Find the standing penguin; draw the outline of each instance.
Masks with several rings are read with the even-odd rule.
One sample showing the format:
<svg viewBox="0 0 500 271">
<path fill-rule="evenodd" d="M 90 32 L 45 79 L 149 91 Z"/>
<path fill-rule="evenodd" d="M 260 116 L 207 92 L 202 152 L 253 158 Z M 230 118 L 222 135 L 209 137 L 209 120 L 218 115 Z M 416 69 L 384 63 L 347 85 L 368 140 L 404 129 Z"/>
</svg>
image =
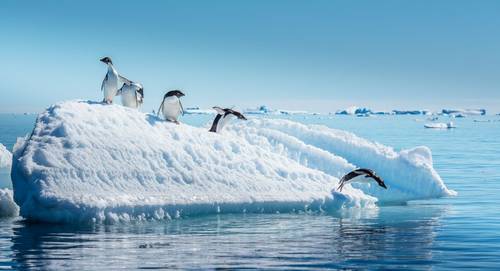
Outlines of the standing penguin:
<svg viewBox="0 0 500 271">
<path fill-rule="evenodd" d="M 139 83 L 134 82 L 130 81 L 126 81 L 123 85 L 118 92 L 118 95 L 121 95 L 122 105 L 128 107 L 133 108 L 137 108 L 142 105 L 144 97 L 144 91 L 143 86 Z"/>
<path fill-rule="evenodd" d="M 217 111 L 217 114 L 209 131 L 212 132 L 219 133 L 222 129 L 233 116 L 237 117 L 238 119 L 247 120 L 244 115 L 237 111 L 227 108 L 224 109 L 216 106 L 212 108 Z"/>
<path fill-rule="evenodd" d="M 174 123 L 179 124 L 177 119 L 180 114 L 184 114 L 184 110 L 180 98 L 186 95 L 179 90 L 174 90 L 167 92 L 164 96 L 162 103 L 161 103 L 157 113 L 158 114 L 162 113 L 165 119 Z"/>
<path fill-rule="evenodd" d="M 103 103 L 112 104 L 114 97 L 118 94 L 118 90 L 122 83 L 129 81 L 129 80 L 119 75 L 113 65 L 112 61 L 110 57 L 105 57 L 99 60 L 108 66 L 108 70 L 104 79 L 101 86 L 101 90 L 103 93 L 104 98 L 103 99 Z"/>
</svg>

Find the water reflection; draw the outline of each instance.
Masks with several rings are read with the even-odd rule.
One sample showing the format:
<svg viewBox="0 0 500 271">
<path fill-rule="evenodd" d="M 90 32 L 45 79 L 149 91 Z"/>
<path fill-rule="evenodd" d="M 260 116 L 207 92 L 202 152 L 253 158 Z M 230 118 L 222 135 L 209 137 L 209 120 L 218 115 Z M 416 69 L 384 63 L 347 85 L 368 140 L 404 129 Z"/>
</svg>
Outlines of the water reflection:
<svg viewBox="0 0 500 271">
<path fill-rule="evenodd" d="M 344 268 L 376 268 L 380 267 L 403 268 L 414 265 L 421 269 L 430 268 L 435 261 L 432 248 L 441 217 L 447 212 L 445 207 L 420 208 L 408 206 L 383 207 L 379 210 L 351 210 L 338 215 L 260 214 L 207 216 L 163 222 L 154 222 L 134 224 L 92 227 L 80 227 L 60 225 L 28 224 L 20 221 L 10 224 L 10 248 L 2 246 L 3 251 L 12 250 L 10 265 L 17 268 L 42 270 L 55 269 L 81 269 L 88 270 L 154 268 L 275 268 L 298 269 L 331 267 Z"/>
</svg>

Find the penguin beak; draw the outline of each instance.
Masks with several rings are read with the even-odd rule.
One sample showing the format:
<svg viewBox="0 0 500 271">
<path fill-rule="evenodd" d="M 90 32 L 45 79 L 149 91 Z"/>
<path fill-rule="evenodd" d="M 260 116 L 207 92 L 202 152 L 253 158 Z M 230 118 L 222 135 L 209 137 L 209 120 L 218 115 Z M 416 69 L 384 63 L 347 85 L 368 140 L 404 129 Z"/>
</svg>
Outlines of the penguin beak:
<svg viewBox="0 0 500 271">
<path fill-rule="evenodd" d="M 106 63 L 106 58 L 103 58 L 99 60 L 102 61 L 100 62 Z"/>
<path fill-rule="evenodd" d="M 380 186 L 384 188 L 385 189 L 387 189 L 387 187 L 383 181 L 382 181 L 378 183 L 379 185 Z"/>
<path fill-rule="evenodd" d="M 181 97 L 185 96 L 185 94 L 181 92 L 179 92 L 179 97 Z"/>
</svg>

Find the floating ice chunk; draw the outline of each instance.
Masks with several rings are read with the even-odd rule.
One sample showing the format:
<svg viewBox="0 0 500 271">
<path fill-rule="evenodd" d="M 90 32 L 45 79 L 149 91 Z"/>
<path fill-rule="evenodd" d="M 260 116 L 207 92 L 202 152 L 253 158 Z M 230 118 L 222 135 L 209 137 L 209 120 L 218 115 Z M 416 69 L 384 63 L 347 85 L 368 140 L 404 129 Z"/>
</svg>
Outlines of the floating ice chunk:
<svg viewBox="0 0 500 271">
<path fill-rule="evenodd" d="M 332 211 L 348 207 L 374 208 L 377 202 L 384 203 L 452 195 L 433 168 L 430 150 L 423 148 L 397 153 L 388 147 L 362 139 L 350 133 L 313 125 L 305 125 L 291 121 L 266 119 L 235 123 L 223 134 L 210 133 L 206 129 L 169 123 L 150 115 L 120 106 L 77 101 L 55 104 L 38 117 L 32 135 L 18 140 L 14 149 L 12 175 L 15 201 L 20 205 L 20 215 L 31 220 L 74 223 L 84 222 L 113 223 L 135 220 L 166 219 L 197 214 L 239 212 L 288 212 L 300 210 Z M 347 185 L 341 193 L 335 191 L 340 176 L 357 167 L 373 168 L 387 183 L 390 189 L 382 191 L 373 186 Z"/>
<path fill-rule="evenodd" d="M 17 216 L 19 213 L 19 208 L 13 199 L 13 194 L 12 190 L 8 189 L 0 189 L 0 217 L 8 217 Z"/>
<path fill-rule="evenodd" d="M 456 127 L 453 122 L 449 122 L 447 123 L 429 123 L 424 125 L 425 128 L 442 129 L 447 129 L 456 128 Z"/>
</svg>

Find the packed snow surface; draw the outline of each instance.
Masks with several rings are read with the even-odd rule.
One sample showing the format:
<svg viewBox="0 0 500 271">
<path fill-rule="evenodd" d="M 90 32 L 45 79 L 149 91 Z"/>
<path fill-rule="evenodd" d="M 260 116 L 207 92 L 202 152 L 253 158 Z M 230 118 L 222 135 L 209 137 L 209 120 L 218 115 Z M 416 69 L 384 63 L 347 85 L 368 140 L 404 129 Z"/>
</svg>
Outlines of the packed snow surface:
<svg viewBox="0 0 500 271">
<path fill-rule="evenodd" d="M 39 116 L 32 134 L 16 143 L 12 171 L 14 198 L 21 208 L 20 214 L 29 220 L 75 223 L 86 222 L 109 223 L 134 220 L 163 219 L 209 213 L 252 212 L 333 211 L 348 207 L 376 208 L 377 204 L 383 204 L 452 195 L 453 191 L 447 189 L 437 172 L 433 169 L 431 152 L 426 146 L 398 152 L 389 147 L 363 139 L 351 133 L 321 126 L 300 124 L 292 121 L 260 118 L 247 121 L 235 121 L 220 134 L 210 133 L 207 129 L 165 122 L 151 115 L 117 105 L 103 105 L 90 102 L 72 101 L 54 105 Z M 348 184 L 341 193 L 335 191 L 339 178 L 357 167 L 366 167 L 375 170 L 385 181 L 389 189 L 382 189 L 374 184 Z"/>
</svg>

